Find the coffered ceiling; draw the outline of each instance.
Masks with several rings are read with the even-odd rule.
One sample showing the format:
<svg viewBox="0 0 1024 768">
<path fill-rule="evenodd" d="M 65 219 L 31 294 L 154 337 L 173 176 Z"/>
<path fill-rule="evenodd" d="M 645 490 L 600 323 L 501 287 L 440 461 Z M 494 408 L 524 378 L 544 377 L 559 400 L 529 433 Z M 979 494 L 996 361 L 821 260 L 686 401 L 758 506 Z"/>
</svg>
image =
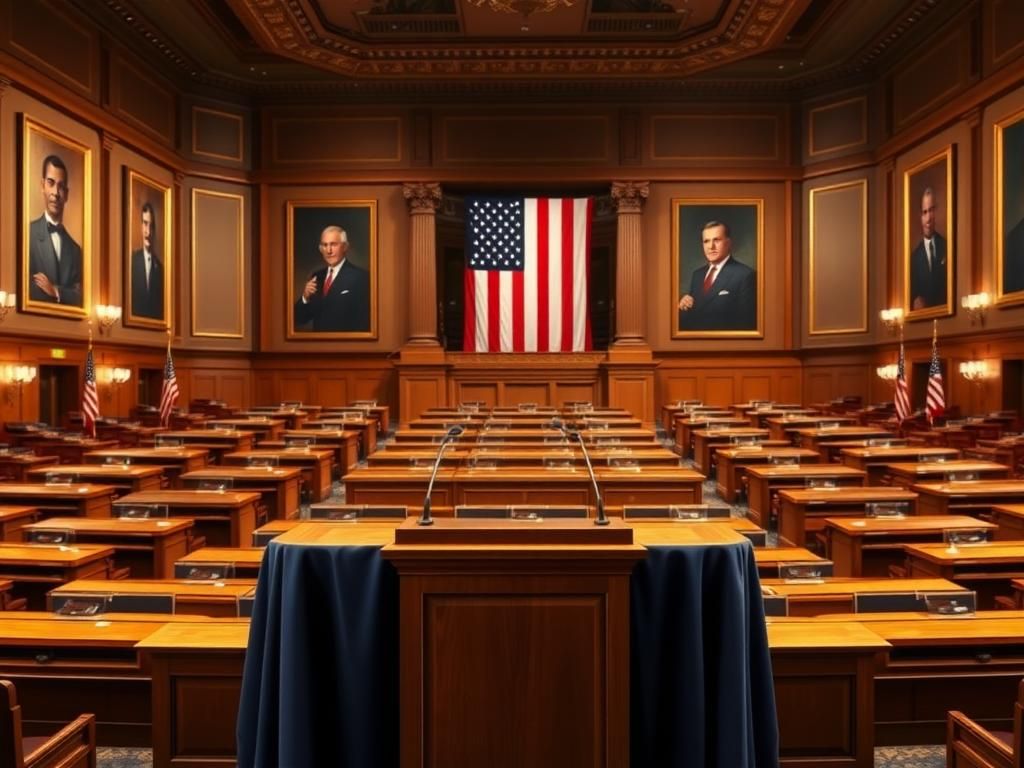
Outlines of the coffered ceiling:
<svg viewBox="0 0 1024 768">
<path fill-rule="evenodd" d="M 833 80 L 874 67 L 897 45 L 911 44 L 946 21 L 963 4 L 926 0 L 172 0 L 73 0 L 78 7 L 139 53 L 194 82 L 246 93 L 363 88 L 372 91 L 497 89 L 523 83 L 623 90 L 634 84 L 721 87 L 745 83 L 780 91 Z"/>
</svg>

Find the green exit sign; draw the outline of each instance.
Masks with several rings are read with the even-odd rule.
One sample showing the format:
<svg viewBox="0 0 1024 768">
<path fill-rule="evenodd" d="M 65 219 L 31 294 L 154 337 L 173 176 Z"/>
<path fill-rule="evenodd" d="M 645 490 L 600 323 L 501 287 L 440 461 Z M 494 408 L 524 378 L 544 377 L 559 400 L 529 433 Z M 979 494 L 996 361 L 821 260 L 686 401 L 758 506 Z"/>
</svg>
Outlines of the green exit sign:
<svg viewBox="0 0 1024 768">
<path fill-rule="evenodd" d="M 51 348 L 50 352 L 52 359 L 65 359 L 67 354 L 65 349 L 59 348 Z"/>
</svg>

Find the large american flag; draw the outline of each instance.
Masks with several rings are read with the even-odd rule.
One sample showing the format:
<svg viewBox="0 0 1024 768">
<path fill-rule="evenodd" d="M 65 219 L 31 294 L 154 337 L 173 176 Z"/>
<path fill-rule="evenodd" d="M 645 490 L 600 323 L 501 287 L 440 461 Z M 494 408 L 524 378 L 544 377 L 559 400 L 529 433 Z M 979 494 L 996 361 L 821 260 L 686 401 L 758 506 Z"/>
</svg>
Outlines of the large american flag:
<svg viewBox="0 0 1024 768">
<path fill-rule="evenodd" d="M 897 371 L 895 395 L 894 399 L 896 418 L 900 422 L 908 418 L 910 414 L 910 400 L 908 384 L 906 376 L 905 365 L 904 347 L 901 339 L 899 354 Z"/>
<path fill-rule="evenodd" d="M 160 420 L 162 426 L 168 426 L 172 410 L 179 397 L 179 393 L 174 365 L 171 353 L 170 347 L 168 346 L 164 372 L 160 404 Z"/>
<path fill-rule="evenodd" d="M 584 351 L 592 348 L 588 303 L 590 235 L 593 206 L 592 199 L 481 197 L 466 200 L 466 248 L 464 350 L 479 352 L 555 352 Z"/>
<path fill-rule="evenodd" d="M 942 415 L 945 410 L 945 403 L 942 372 L 937 352 L 937 337 L 933 331 L 933 339 L 927 386 L 925 407 L 929 424 L 933 423 L 935 418 Z"/>
<path fill-rule="evenodd" d="M 96 423 L 100 416 L 99 411 L 96 371 L 91 343 L 87 352 L 81 410 L 83 423 L 83 432 L 92 437 L 96 437 Z"/>
</svg>

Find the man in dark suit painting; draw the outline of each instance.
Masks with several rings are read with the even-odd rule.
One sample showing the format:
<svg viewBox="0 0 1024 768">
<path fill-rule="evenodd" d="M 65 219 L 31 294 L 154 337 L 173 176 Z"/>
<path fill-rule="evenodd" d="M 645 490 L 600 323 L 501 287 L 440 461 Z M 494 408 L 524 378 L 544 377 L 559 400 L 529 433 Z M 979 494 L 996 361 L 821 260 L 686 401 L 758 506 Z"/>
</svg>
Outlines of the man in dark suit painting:
<svg viewBox="0 0 1024 768">
<path fill-rule="evenodd" d="M 680 331 L 737 331 L 757 329 L 757 310 L 756 271 L 732 258 L 729 226 L 719 221 L 710 221 L 702 228 L 702 243 L 707 264 L 693 271 L 689 292 L 681 297 L 678 306 Z"/>
<path fill-rule="evenodd" d="M 1004 244 L 1003 273 L 1003 293 L 1008 294 L 1024 290 L 1024 217 L 1007 232 Z"/>
<path fill-rule="evenodd" d="M 143 247 L 133 252 L 131 258 L 131 315 L 158 320 L 164 319 L 164 272 L 161 260 L 156 255 L 153 245 L 157 225 L 154 207 L 147 201 L 142 207 L 141 216 L 141 231 Z"/>
<path fill-rule="evenodd" d="M 912 310 L 926 309 L 937 306 L 944 306 L 947 302 L 947 244 L 945 238 L 935 230 L 936 201 L 932 187 L 927 187 L 922 194 L 921 213 L 922 239 L 914 249 L 911 255 L 910 268 L 910 301 Z"/>
<path fill-rule="evenodd" d="M 349 261 L 345 256 L 349 246 L 346 233 L 340 226 L 329 226 L 321 233 L 319 249 L 326 266 L 313 273 L 305 284 L 301 296 L 294 304 L 294 323 L 296 328 L 310 324 L 313 331 L 330 332 L 370 331 L 369 277 L 367 272 Z"/>
<path fill-rule="evenodd" d="M 68 169 L 62 159 L 56 155 L 49 155 L 43 160 L 41 185 L 44 207 L 44 214 L 29 224 L 29 291 L 31 300 L 82 307 L 82 254 L 80 246 L 68 233 L 63 223 L 63 216 L 69 193 Z"/>
</svg>

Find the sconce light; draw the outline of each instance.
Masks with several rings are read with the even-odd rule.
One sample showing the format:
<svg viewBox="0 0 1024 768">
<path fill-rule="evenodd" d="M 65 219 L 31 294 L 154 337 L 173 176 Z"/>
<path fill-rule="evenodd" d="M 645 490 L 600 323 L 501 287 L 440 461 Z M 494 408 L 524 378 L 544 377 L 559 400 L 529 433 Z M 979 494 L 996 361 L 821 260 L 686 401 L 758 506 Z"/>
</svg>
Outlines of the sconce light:
<svg viewBox="0 0 1024 768">
<path fill-rule="evenodd" d="M 5 291 L 0 291 L 0 323 L 4 320 L 11 309 L 15 308 L 17 295 L 14 293 L 8 293 Z"/>
<path fill-rule="evenodd" d="M 904 310 L 900 307 L 894 307 L 881 310 L 879 314 L 880 318 L 889 332 L 893 332 L 899 329 L 903 324 Z"/>
<path fill-rule="evenodd" d="M 122 307 L 114 305 L 103 305 L 101 304 L 96 306 L 96 313 L 99 323 L 101 332 L 108 332 L 112 325 L 121 319 L 122 315 Z"/>
<path fill-rule="evenodd" d="M 7 364 L 2 371 L 2 378 L 4 382 L 10 385 L 17 385 L 17 398 L 20 404 L 23 384 L 31 383 L 36 377 L 37 373 L 37 366 L 27 365 L 17 365 Z M 15 403 L 13 388 L 9 386 L 5 390 L 5 400 L 9 406 Z"/>
<path fill-rule="evenodd" d="M 111 399 L 113 394 L 113 389 L 127 382 L 131 379 L 131 369 L 123 367 L 110 367 L 104 366 L 97 369 L 98 382 L 111 386 L 105 390 L 104 395 L 106 399 Z"/>
<path fill-rule="evenodd" d="M 984 360 L 968 360 L 959 363 L 959 374 L 966 380 L 972 383 L 980 384 L 996 375 L 995 369 L 989 366 L 988 361 Z"/>
<path fill-rule="evenodd" d="M 961 298 L 961 306 L 968 312 L 972 325 L 977 321 L 984 325 L 984 315 L 991 302 L 989 294 L 986 292 L 972 294 L 966 295 Z"/>
<path fill-rule="evenodd" d="M 887 365 L 877 367 L 876 372 L 877 376 L 882 379 L 889 382 L 895 381 L 898 375 L 898 366 L 895 362 Z"/>
</svg>

